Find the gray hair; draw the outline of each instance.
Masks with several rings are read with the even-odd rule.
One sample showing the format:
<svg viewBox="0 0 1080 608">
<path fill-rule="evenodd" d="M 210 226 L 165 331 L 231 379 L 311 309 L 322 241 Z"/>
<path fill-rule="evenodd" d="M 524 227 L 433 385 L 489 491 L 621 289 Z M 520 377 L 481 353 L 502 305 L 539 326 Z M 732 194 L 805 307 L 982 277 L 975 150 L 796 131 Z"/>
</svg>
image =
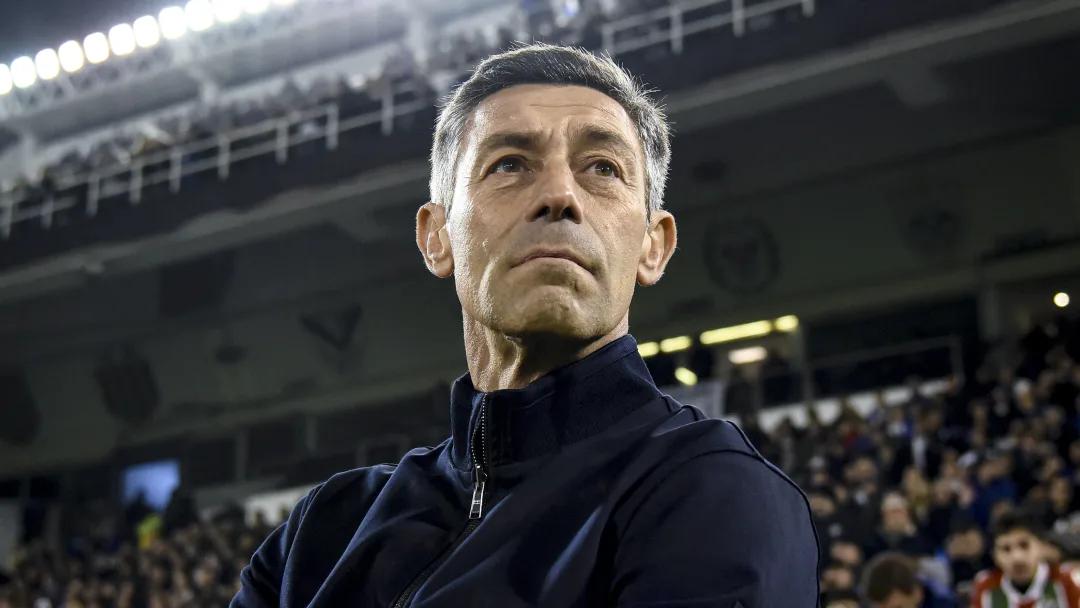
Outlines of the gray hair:
<svg viewBox="0 0 1080 608">
<path fill-rule="evenodd" d="M 579 48 L 557 46 L 543 43 L 532 43 L 489 57 L 477 66 L 471 77 L 448 95 L 442 104 L 437 120 L 430 160 L 431 164 L 430 192 L 431 200 L 449 207 L 454 192 L 456 168 L 469 119 L 482 100 L 506 88 L 526 84 L 581 85 L 598 90 L 621 104 L 634 124 L 644 152 L 647 213 L 661 209 L 670 160 L 671 129 L 662 107 L 650 97 L 655 91 L 649 89 L 606 54 L 599 55 Z"/>
</svg>

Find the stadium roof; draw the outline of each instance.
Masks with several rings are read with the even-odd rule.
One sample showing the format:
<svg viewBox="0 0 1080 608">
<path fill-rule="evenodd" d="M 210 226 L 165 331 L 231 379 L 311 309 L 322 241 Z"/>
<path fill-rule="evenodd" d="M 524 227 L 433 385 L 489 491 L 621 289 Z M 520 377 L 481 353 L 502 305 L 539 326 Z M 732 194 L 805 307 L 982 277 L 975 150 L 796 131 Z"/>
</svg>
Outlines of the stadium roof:
<svg viewBox="0 0 1080 608">
<path fill-rule="evenodd" d="M 161 0 L 99 0 L 89 3 L 84 0 L 36 0 L 32 2 L 10 2 L 0 3 L 0 62 L 7 63 L 20 55 L 32 56 L 43 48 L 56 47 L 65 40 L 79 38 L 95 31 L 106 31 L 115 24 L 131 20 L 143 14 L 156 14 L 169 3 Z"/>
</svg>

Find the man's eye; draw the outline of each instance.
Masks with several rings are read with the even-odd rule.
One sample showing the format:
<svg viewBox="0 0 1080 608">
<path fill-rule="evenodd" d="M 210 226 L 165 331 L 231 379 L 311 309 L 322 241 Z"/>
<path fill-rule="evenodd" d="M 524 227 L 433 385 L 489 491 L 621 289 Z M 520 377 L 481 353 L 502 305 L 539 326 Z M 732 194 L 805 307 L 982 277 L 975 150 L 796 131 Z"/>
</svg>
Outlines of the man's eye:
<svg viewBox="0 0 1080 608">
<path fill-rule="evenodd" d="M 523 164 L 521 159 L 517 157 L 505 157 L 496 162 L 489 171 L 489 173 L 497 173 L 501 172 L 506 173 L 511 173 L 523 169 Z"/>
<path fill-rule="evenodd" d="M 618 169 L 613 163 L 603 160 L 594 162 L 592 167 L 598 175 L 605 177 L 621 177 Z"/>
</svg>

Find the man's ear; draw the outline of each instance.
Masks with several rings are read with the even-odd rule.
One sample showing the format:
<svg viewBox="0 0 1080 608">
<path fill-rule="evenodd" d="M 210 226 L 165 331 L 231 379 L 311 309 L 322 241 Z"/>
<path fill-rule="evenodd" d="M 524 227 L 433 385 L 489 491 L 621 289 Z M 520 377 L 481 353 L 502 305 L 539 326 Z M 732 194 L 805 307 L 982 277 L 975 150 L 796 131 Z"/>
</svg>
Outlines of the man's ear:
<svg viewBox="0 0 1080 608">
<path fill-rule="evenodd" d="M 666 211 L 657 211 L 652 214 L 651 220 L 643 238 L 637 273 L 637 283 L 642 286 L 650 286 L 659 281 L 668 263 L 675 251 L 677 243 L 676 225 L 673 215 Z"/>
<path fill-rule="evenodd" d="M 449 236 L 446 227 L 446 212 L 444 206 L 429 201 L 421 206 L 418 211 L 416 221 L 416 242 L 428 269 L 431 273 L 440 278 L 447 278 L 453 276 L 454 266 Z"/>
</svg>

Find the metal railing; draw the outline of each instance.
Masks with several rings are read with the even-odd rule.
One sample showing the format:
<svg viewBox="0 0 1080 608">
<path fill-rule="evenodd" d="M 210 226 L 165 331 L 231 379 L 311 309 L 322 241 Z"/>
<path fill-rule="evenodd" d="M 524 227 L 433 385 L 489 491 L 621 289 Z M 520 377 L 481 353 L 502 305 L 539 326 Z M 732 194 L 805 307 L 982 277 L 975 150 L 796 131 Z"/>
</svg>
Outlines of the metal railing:
<svg viewBox="0 0 1080 608">
<path fill-rule="evenodd" d="M 613 56 L 662 44 L 669 44 L 673 53 L 682 53 L 685 37 L 711 30 L 730 27 L 736 37 L 745 34 L 749 20 L 785 10 L 792 7 L 801 7 L 804 17 L 814 16 L 817 0 L 767 0 L 756 2 L 752 0 L 688 0 L 602 24 L 601 29 L 603 49 Z M 644 28 L 650 31 L 639 34 Z"/>
<path fill-rule="evenodd" d="M 380 124 L 383 136 L 392 134 L 395 119 L 432 107 L 431 101 L 423 98 L 401 99 L 408 96 L 417 96 L 418 90 L 405 88 L 383 96 L 380 109 L 342 118 L 339 104 L 331 103 L 277 117 L 249 126 L 230 130 L 88 171 L 60 177 L 48 191 L 36 198 L 24 193 L 0 192 L 0 238 L 9 238 L 14 224 L 40 219 L 43 227 L 50 228 L 57 212 L 84 206 L 87 217 L 97 215 L 102 199 L 125 196 L 132 205 L 140 204 L 145 188 L 167 183 L 172 193 L 180 192 L 184 177 L 215 171 L 219 179 L 228 179 L 232 164 L 239 161 L 272 154 L 280 165 L 288 161 L 290 148 L 313 141 L 324 141 L 327 150 L 336 150 L 341 133 Z M 39 199 L 41 204 L 31 207 L 18 207 L 32 199 Z"/>
</svg>

